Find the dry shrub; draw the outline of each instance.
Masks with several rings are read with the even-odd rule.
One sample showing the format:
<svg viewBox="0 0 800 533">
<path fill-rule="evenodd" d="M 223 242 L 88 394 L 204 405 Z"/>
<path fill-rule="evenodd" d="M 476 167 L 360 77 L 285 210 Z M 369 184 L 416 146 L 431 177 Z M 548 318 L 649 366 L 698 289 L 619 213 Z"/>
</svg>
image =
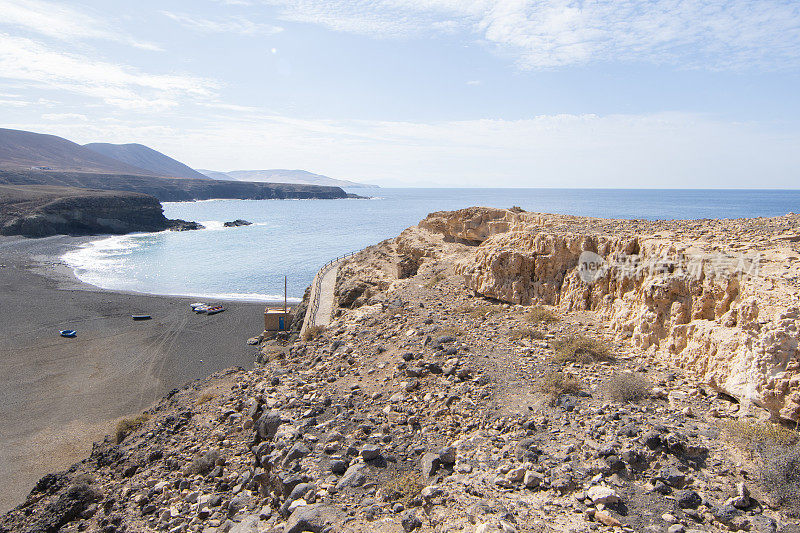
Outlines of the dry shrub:
<svg viewBox="0 0 800 533">
<path fill-rule="evenodd" d="M 425 289 L 426 288 L 431 288 L 438 284 L 438 283 L 446 278 L 446 275 L 442 273 L 437 273 L 428 281 L 424 284 Z"/>
<path fill-rule="evenodd" d="M 314 326 L 308 326 L 303 333 L 302 337 L 304 341 L 310 341 L 315 339 L 322 335 L 326 328 L 323 326 L 318 325 Z"/>
<path fill-rule="evenodd" d="M 214 393 L 207 391 L 205 392 L 199 396 L 196 402 L 197 405 L 201 405 L 210 401 L 214 399 L 217 395 Z"/>
<path fill-rule="evenodd" d="M 444 336 L 449 335 L 449 336 L 458 337 L 464 334 L 463 329 L 457 326 L 441 326 L 436 329 L 435 333 L 440 336 Z"/>
<path fill-rule="evenodd" d="M 797 431 L 769 421 L 763 421 L 743 419 L 732 419 L 719 422 L 722 431 L 732 440 L 741 447 L 751 452 L 755 452 L 762 448 L 766 448 L 782 446 L 787 447 L 798 443 L 800 436 Z"/>
<path fill-rule="evenodd" d="M 560 395 L 570 393 L 578 393 L 582 388 L 581 383 L 574 377 L 559 371 L 551 371 L 544 374 L 536 383 L 537 390 L 546 394 L 550 397 L 551 401 L 557 399 Z"/>
<path fill-rule="evenodd" d="M 128 435 L 140 427 L 151 418 L 149 414 L 142 414 L 132 418 L 125 418 L 119 421 L 116 427 L 115 434 L 115 442 L 118 444 L 122 442 Z"/>
<path fill-rule="evenodd" d="M 637 373 L 625 372 L 614 373 L 605 380 L 601 385 L 601 391 L 604 397 L 612 401 L 621 402 L 635 402 L 649 396 L 652 385 L 645 377 Z"/>
<path fill-rule="evenodd" d="M 600 361 L 609 361 L 613 360 L 608 348 L 602 341 L 580 335 L 570 335 L 556 340 L 553 344 L 555 353 L 552 359 L 555 363 L 577 362 L 585 364 Z"/>
<path fill-rule="evenodd" d="M 212 449 L 195 458 L 190 464 L 185 467 L 185 473 L 188 475 L 192 475 L 199 474 L 204 475 L 213 468 L 220 457 L 219 451 L 215 449 Z"/>
<path fill-rule="evenodd" d="M 542 306 L 537 305 L 528 310 L 525 315 L 525 319 L 529 322 L 535 324 L 542 324 L 555 322 L 559 320 L 559 317 L 552 311 Z"/>
<path fill-rule="evenodd" d="M 760 453 L 761 457 L 761 466 L 760 470 L 762 485 L 773 501 L 789 514 L 796 517 L 800 515 L 800 445 L 789 446 L 779 445 L 773 445 L 762 449 Z"/>
<path fill-rule="evenodd" d="M 513 331 L 509 336 L 509 340 L 514 341 L 524 339 L 540 340 L 544 339 L 544 333 L 538 330 L 530 328 L 524 328 L 522 329 Z"/>
<path fill-rule="evenodd" d="M 404 473 L 398 472 L 395 477 L 389 480 L 384 484 L 383 489 L 386 501 L 402 501 L 407 507 L 410 502 L 418 497 L 425 486 L 422 481 L 420 474 L 415 471 L 408 471 Z"/>
</svg>

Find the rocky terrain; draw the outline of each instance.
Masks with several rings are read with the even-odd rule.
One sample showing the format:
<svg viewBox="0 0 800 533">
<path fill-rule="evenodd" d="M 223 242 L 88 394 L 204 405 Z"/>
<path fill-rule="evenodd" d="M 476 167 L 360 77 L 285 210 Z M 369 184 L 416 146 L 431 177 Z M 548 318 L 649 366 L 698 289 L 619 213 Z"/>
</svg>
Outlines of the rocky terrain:
<svg viewBox="0 0 800 533">
<path fill-rule="evenodd" d="M 183 230 L 203 228 L 198 223 L 167 219 L 158 200 L 148 195 L 126 192 L 43 186 L 16 186 L 0 185 L 0 235 L 20 235 L 28 237 L 42 237 L 59 234 L 76 235 L 103 234 L 121 234 L 139 231 L 161 231 L 167 229 Z"/>
<path fill-rule="evenodd" d="M 0 519 L 0 531 L 332 532 L 343 531 L 529 532 L 610 530 L 678 533 L 686 531 L 800 532 L 800 454 L 796 427 L 769 421 L 793 418 L 786 406 L 796 391 L 797 333 L 788 304 L 793 296 L 796 216 L 744 221 L 643 222 L 597 220 L 477 208 L 450 213 L 436 213 L 398 237 L 362 251 L 339 268 L 336 318 L 326 330 L 311 327 L 302 340 L 296 333 L 253 337 L 255 368 L 224 371 L 176 390 L 142 415 L 121 422 L 116 434 L 95 445 L 92 456 L 65 472 L 44 476 L 24 503 Z M 722 275 L 693 277 L 669 265 L 619 273 L 632 258 L 666 257 L 662 250 L 735 250 L 737 241 L 762 254 L 759 270 L 736 275 L 736 292 Z M 587 271 L 578 262 L 583 251 L 596 252 L 609 266 Z M 720 376 L 725 363 L 731 373 L 743 368 L 746 395 Z M 714 344 L 722 338 L 737 340 L 738 352 Z M 766 355 L 772 338 L 784 351 Z M 674 343 L 683 328 L 687 344 Z"/>
</svg>

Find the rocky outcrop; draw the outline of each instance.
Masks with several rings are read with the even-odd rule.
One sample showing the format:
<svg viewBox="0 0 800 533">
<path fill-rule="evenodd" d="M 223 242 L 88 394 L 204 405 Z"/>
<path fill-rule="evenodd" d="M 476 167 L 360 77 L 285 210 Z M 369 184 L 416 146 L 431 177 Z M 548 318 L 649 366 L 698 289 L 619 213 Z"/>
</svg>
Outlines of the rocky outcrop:
<svg viewBox="0 0 800 533">
<path fill-rule="evenodd" d="M 179 220 L 170 220 L 165 217 L 159 201 L 154 197 L 136 193 L 86 190 L 56 187 L 18 187 L 0 186 L 0 235 L 20 235 L 28 237 L 42 237 L 59 234 L 77 235 L 100 234 L 122 234 L 132 232 L 148 232 L 169 229 L 187 230 L 203 228 L 198 223 Z"/>
<path fill-rule="evenodd" d="M 341 269 L 339 283 L 340 305 L 353 308 L 368 302 L 371 288 L 385 290 L 401 279 L 402 263 L 454 265 L 455 272 L 463 276 L 465 285 L 483 296 L 514 304 L 544 304 L 557 306 L 565 311 L 593 311 L 606 320 L 619 339 L 652 353 L 698 376 L 703 382 L 746 403 L 752 402 L 768 409 L 777 418 L 800 421 L 800 310 L 800 269 L 796 263 L 800 253 L 800 215 L 762 219 L 683 221 L 629 221 L 531 213 L 489 208 L 471 208 L 458 211 L 432 213 L 417 226 L 404 231 L 399 237 L 370 248 Z M 599 269 L 590 273 L 582 263 L 583 253 L 591 253 Z M 361 293 L 352 298 L 356 287 Z"/>
</svg>

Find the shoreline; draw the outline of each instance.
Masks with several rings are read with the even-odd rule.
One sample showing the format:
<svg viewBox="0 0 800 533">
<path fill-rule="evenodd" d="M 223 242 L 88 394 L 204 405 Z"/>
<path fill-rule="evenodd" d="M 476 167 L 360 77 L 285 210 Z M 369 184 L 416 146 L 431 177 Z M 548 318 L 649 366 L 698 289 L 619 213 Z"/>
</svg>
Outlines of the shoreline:
<svg viewBox="0 0 800 533">
<path fill-rule="evenodd" d="M 130 291 L 107 290 L 81 281 L 60 257 L 67 251 L 98 237 L 55 236 L 38 239 L 0 236 L 0 307 L 6 319 L 0 324 L 0 375 L 3 381 L 0 391 L 0 474 L 6 482 L 6 489 L 0 497 L 0 514 L 19 504 L 42 475 L 66 468 L 90 454 L 92 443 L 112 433 L 117 420 L 148 408 L 171 390 L 229 367 L 252 368 L 256 349 L 246 345 L 246 340 L 263 332 L 263 310 L 266 302 L 214 299 L 225 303 L 226 311 L 211 317 L 192 313 L 188 305 L 197 297 L 155 295 Z M 78 337 L 66 340 L 58 335 L 59 329 L 77 329 Z M 130 314 L 151 313 L 152 320 L 132 322 Z"/>
</svg>

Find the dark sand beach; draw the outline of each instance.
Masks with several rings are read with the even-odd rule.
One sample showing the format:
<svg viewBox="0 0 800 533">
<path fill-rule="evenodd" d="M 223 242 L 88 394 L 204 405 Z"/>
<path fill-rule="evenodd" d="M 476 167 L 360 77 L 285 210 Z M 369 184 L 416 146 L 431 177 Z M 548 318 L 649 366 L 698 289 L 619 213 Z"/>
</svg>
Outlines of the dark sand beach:
<svg viewBox="0 0 800 533">
<path fill-rule="evenodd" d="M 252 367 L 256 350 L 245 341 L 263 331 L 263 303 L 225 302 L 226 311 L 213 316 L 195 315 L 188 305 L 197 299 L 105 291 L 80 282 L 57 257 L 87 239 L 55 237 L 43 239 L 0 238 L 0 449 L 0 479 L 4 479 L 4 489 L 0 494 L 0 513 L 22 502 L 35 482 L 46 473 L 63 469 L 89 455 L 92 443 L 113 432 L 117 419 L 145 410 L 171 389 L 224 368 L 235 366 Z M 61 329 L 77 329 L 77 338 L 69 339 L 58 336 Z M 130 315 L 138 313 L 151 314 L 152 320 L 134 322 Z"/>
</svg>

